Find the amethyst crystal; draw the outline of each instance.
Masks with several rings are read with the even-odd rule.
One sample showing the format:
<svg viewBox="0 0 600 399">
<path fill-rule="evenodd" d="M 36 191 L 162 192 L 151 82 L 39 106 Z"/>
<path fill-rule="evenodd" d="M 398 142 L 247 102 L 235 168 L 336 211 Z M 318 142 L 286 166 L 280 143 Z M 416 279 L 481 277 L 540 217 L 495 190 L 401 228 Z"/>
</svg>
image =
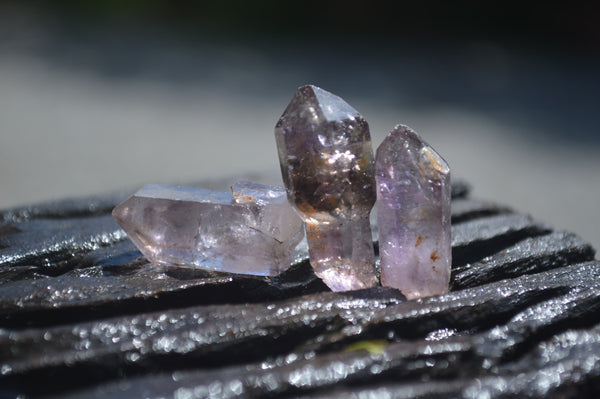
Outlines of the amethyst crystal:
<svg viewBox="0 0 600 399">
<path fill-rule="evenodd" d="M 378 189 L 378 200 L 377 205 L 382 285 L 397 288 L 409 299 L 441 294 L 448 291 L 451 268 L 451 243 L 450 206 L 451 194 L 449 165 L 409 127 L 402 125 L 397 125 L 378 148 L 376 156 L 376 177 Z"/>
<path fill-rule="evenodd" d="M 213 191 L 193 188 L 152 185 L 147 185 L 113 210 L 113 216 L 139 250 L 153 263 L 168 265 L 183 265 L 219 271 L 259 275 L 276 275 L 287 269 L 292 263 L 293 250 L 302 239 L 304 234 L 302 223 L 287 201 L 285 189 L 279 187 L 265 186 L 247 182 L 237 182 L 232 188 L 233 193 Z"/>
<path fill-rule="evenodd" d="M 310 262 L 316 274 L 334 291 L 354 290 L 378 285 L 375 267 L 375 261 L 369 215 L 376 198 L 374 182 L 374 161 L 368 124 L 360 114 L 342 99 L 315 86 L 310 85 L 299 88 L 275 127 L 275 132 L 283 179 L 288 192 L 288 198 L 306 223 Z"/>
</svg>

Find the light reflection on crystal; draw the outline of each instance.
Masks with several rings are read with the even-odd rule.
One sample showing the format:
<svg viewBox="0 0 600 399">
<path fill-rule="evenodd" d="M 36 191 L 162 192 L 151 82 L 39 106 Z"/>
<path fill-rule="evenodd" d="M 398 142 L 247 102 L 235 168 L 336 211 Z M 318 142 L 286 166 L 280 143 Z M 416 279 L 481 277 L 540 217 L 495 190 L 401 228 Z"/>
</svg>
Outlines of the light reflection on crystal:
<svg viewBox="0 0 600 399">
<path fill-rule="evenodd" d="M 408 299 L 446 293 L 448 289 L 451 265 L 451 249 L 450 202 L 451 198 L 450 171 L 446 162 L 408 126 L 398 125 L 392 131 L 377 150 L 376 163 L 376 175 L 378 190 L 378 200 L 377 205 L 382 285 L 400 289 Z"/>
<path fill-rule="evenodd" d="M 334 291 L 343 291 L 372 287 L 378 284 L 375 268 L 375 260 L 369 218 L 370 211 L 375 201 L 374 172 L 374 161 L 368 124 L 357 111 L 339 97 L 314 86 L 302 86 L 296 93 L 275 127 L 275 132 L 283 179 L 288 192 L 288 198 L 306 223 L 310 262 L 316 274 Z"/>
<path fill-rule="evenodd" d="M 259 275 L 276 275 L 287 269 L 293 263 L 294 249 L 304 236 L 302 223 L 287 201 L 285 189 L 277 187 L 260 185 L 248 182 L 238 182 L 232 187 L 233 193 L 190 188 L 154 185 L 146 186 L 114 209 L 113 216 L 139 250 L 152 262 L 164 265 L 181 265 L 221 271 Z"/>
</svg>

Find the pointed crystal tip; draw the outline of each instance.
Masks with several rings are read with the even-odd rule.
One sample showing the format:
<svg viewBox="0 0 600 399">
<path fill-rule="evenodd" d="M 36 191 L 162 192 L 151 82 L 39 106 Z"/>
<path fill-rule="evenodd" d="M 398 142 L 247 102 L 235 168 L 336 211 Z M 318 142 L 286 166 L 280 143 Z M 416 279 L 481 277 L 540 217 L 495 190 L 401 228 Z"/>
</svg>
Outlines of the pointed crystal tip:
<svg viewBox="0 0 600 399">
<path fill-rule="evenodd" d="M 441 294 L 448 291 L 451 269 L 451 236 L 450 213 L 451 190 L 450 183 L 450 169 L 445 160 L 412 129 L 403 125 L 397 125 L 378 148 L 376 158 L 376 175 L 378 190 L 377 206 L 382 285 L 397 288 L 409 299 Z"/>
<path fill-rule="evenodd" d="M 234 194 L 244 201 L 237 201 L 231 193 L 192 188 L 152 185 L 143 188 L 113 210 L 113 216 L 144 256 L 154 263 L 166 265 L 180 265 L 227 272 L 260 275 L 276 275 L 287 269 L 292 263 L 293 251 L 304 235 L 303 224 L 286 200 L 285 191 L 281 188 L 257 185 L 249 182 L 241 182 L 234 185 Z"/>
<path fill-rule="evenodd" d="M 288 198 L 307 224 L 307 236 L 311 264 L 316 273 L 334 291 L 371 287 L 377 284 L 373 245 L 369 221 L 369 213 L 375 201 L 374 160 L 368 124 L 358 112 L 341 98 L 313 85 L 306 85 L 298 89 L 276 125 L 275 132 L 283 180 L 288 191 Z"/>
</svg>

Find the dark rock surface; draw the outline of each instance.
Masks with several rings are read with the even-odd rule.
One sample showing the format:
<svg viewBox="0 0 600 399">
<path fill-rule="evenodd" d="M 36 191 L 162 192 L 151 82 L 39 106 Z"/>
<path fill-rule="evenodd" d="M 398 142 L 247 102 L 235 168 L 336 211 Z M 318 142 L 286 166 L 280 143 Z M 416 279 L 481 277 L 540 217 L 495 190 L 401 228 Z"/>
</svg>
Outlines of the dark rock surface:
<svg viewBox="0 0 600 399">
<path fill-rule="evenodd" d="M 441 397 L 593 397 L 600 393 L 600 262 L 595 261 L 592 247 L 573 233 L 552 231 L 551 227 L 497 204 L 469 199 L 467 185 L 460 182 L 453 186 L 453 274 L 450 294 L 407 302 L 397 290 L 382 288 L 345 293 L 332 293 L 316 278 L 302 253 L 297 264 L 275 279 L 151 265 L 139 253 L 109 216 L 113 206 L 126 197 L 121 194 L 43 204 L 2 212 L 0 219 L 0 397 L 68 397 L 119 398 L 166 397 L 187 398 L 240 396 L 357 398 L 380 397 L 420 398 Z"/>
</svg>

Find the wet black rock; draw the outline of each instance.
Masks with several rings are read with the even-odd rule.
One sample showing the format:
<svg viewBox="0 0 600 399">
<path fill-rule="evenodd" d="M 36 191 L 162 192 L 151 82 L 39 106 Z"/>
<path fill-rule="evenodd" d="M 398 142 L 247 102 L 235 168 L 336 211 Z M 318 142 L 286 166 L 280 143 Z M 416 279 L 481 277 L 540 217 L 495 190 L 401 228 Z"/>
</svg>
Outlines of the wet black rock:
<svg viewBox="0 0 600 399">
<path fill-rule="evenodd" d="M 209 397 L 389 397 L 420 398 L 443 397 L 594 397 L 600 390 L 600 262 L 595 261 L 592 247 L 573 233 L 552 231 L 550 227 L 500 205 L 468 198 L 468 185 L 459 182 L 453 186 L 453 272 L 451 293 L 408 302 L 399 291 L 383 288 L 333 294 L 313 273 L 304 256 L 284 274 L 273 278 L 229 274 L 148 264 L 109 216 L 110 210 L 124 195 L 68 200 L 3 211 L 0 224 L 0 396 L 121 398 L 164 397 L 192 398 Z"/>
</svg>

